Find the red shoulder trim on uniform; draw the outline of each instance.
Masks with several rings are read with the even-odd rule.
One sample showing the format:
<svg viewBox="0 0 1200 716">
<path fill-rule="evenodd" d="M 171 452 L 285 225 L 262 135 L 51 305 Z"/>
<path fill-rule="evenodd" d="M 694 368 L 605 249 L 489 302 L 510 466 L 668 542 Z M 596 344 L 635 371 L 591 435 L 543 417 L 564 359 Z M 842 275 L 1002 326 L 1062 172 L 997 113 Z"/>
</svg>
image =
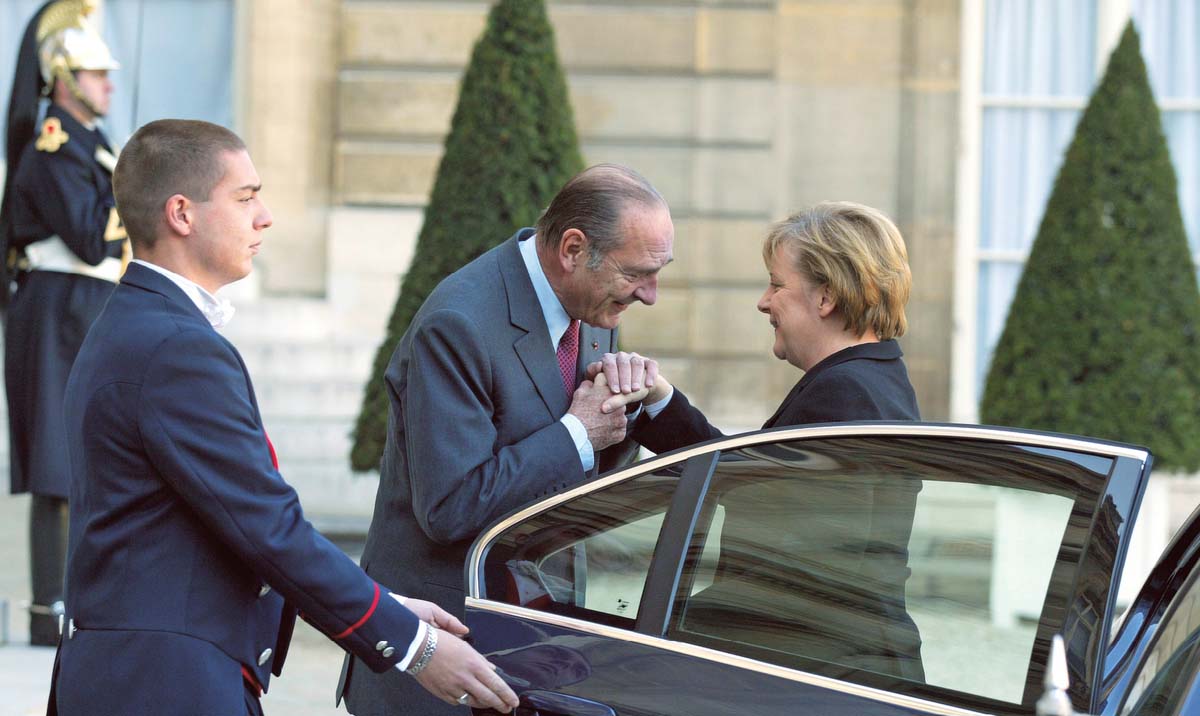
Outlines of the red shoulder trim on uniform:
<svg viewBox="0 0 1200 716">
<path fill-rule="evenodd" d="M 279 469 L 279 464 L 276 452 L 272 442 L 264 430 L 264 436 L 266 440 L 269 450 L 273 466 L 278 471 Z"/>
<path fill-rule="evenodd" d="M 257 698 L 261 698 L 263 691 L 262 687 L 249 669 L 243 665 L 241 671 L 245 681 Z"/>
<path fill-rule="evenodd" d="M 333 640 L 339 640 L 347 637 L 364 624 L 370 618 L 377 607 L 380 597 L 380 589 L 378 584 L 375 583 L 374 597 L 371 605 L 365 614 L 357 621 L 345 630 L 337 635 L 333 636 Z"/>
</svg>

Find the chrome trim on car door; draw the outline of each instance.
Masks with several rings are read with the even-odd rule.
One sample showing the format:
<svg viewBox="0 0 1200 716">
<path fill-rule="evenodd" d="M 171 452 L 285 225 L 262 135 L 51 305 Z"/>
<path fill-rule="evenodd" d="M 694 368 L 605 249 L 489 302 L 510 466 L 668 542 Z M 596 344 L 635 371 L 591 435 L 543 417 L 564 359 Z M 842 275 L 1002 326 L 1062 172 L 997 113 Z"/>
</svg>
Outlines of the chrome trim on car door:
<svg viewBox="0 0 1200 716">
<path fill-rule="evenodd" d="M 479 536 L 468 553 L 467 597 L 479 597 L 480 562 L 486 546 L 503 532 L 518 522 L 577 497 L 685 460 L 705 452 L 736 449 L 759 443 L 835 437 L 868 437 L 891 436 L 922 438 L 936 437 L 1018 443 L 1025 446 L 1067 450 L 1101 455 L 1114 458 L 1125 457 L 1146 462 L 1150 453 L 1133 447 L 1078 438 L 1006 428 L 966 425 L 913 423 L 872 423 L 868 424 L 843 424 L 762 431 L 721 439 L 648 459 L 523 508 L 498 522 Z"/>
<path fill-rule="evenodd" d="M 990 716 L 986 713 L 943 704 L 903 694 L 899 694 L 792 669 L 704 647 L 651 636 L 632 631 L 502 603 L 468 597 L 465 601 L 466 607 L 574 630 L 598 636 L 629 642 L 706 660 L 876 701 L 942 716 Z"/>
</svg>

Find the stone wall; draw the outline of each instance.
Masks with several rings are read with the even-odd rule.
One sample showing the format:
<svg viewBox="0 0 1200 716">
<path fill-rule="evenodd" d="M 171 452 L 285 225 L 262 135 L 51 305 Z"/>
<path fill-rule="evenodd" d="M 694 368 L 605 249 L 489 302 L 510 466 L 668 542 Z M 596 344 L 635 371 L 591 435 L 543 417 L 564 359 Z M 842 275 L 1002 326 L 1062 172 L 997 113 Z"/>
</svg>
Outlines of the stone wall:
<svg viewBox="0 0 1200 716">
<path fill-rule="evenodd" d="M 754 306 L 766 282 L 758 247 L 768 225 L 791 210 L 824 199 L 852 199 L 877 206 L 897 219 L 908 239 L 916 283 L 910 310 L 911 332 L 905 348 L 926 418 L 947 417 L 955 144 L 957 135 L 958 7 L 952 0 L 812 0 L 631 2 L 549 2 L 586 160 L 625 162 L 641 171 L 667 196 L 677 225 L 676 262 L 663 273 L 659 305 L 631 310 L 623 322 L 623 346 L 661 358 L 670 374 L 721 426 L 752 428 L 766 418 L 799 374 L 770 356 L 771 331 Z M 332 195 L 335 203 L 332 251 L 356 251 L 360 242 L 412 242 L 413 236 L 365 237 L 347 217 L 368 209 L 377 223 L 393 212 L 415 231 L 440 158 L 441 144 L 456 102 L 458 81 L 489 7 L 486 2 L 368 1 L 341 0 Z M 379 284 L 406 267 L 367 261 Z"/>
<path fill-rule="evenodd" d="M 270 293 L 321 295 L 326 289 L 327 226 L 331 202 L 332 147 L 336 134 L 332 107 L 338 67 L 337 50 L 341 0 L 246 0 L 238 4 L 237 80 L 242 84 L 236 94 L 239 130 L 252 150 L 274 217 L 268 254 L 257 266 L 256 283 Z"/>
<path fill-rule="evenodd" d="M 770 223 L 805 205 L 825 199 L 850 199 L 874 205 L 895 217 L 908 241 L 915 281 L 904 348 L 925 418 L 938 420 L 948 415 L 959 40 L 956 0 L 549 0 L 586 160 L 624 162 L 643 172 L 668 198 L 676 224 L 675 262 L 663 273 L 658 305 L 631 309 L 623 321 L 623 346 L 660 358 L 668 375 L 719 425 L 731 431 L 760 426 L 798 377 L 798 371 L 770 356 L 771 328 L 754 306 L 766 284 L 759 243 Z M 348 467 L 349 438 L 365 381 L 414 247 L 467 60 L 491 4 L 482 0 L 313 0 L 239 0 L 238 125 L 250 145 L 276 220 L 251 278 L 227 290 L 240 310 L 226 331 L 246 356 L 283 471 L 322 525 L 360 524 L 371 512 L 375 481 L 352 476 Z M 499 239 L 516 227 L 495 227 Z"/>
</svg>

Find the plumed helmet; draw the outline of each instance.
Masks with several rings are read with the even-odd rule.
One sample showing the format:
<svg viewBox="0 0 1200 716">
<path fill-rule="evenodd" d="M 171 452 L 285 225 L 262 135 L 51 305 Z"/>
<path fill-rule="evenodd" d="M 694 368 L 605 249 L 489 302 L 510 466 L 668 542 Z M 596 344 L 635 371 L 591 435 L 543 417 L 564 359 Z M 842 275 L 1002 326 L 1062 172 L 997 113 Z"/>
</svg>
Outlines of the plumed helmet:
<svg viewBox="0 0 1200 716">
<path fill-rule="evenodd" d="M 71 93 L 91 109 L 96 110 L 81 93 L 72 71 L 78 70 L 111 70 L 119 67 L 102 38 L 86 17 L 95 10 L 97 0 L 47 0 L 29 22 L 22 36 L 8 106 L 5 130 L 7 176 L 0 199 L 0 316 L 6 307 L 11 288 L 7 262 L 8 248 L 13 242 L 15 229 L 12 218 L 13 179 L 17 174 L 23 150 L 34 139 L 39 111 L 39 99 L 52 93 L 55 79 L 61 80 Z"/>
<path fill-rule="evenodd" d="M 120 68 L 101 35 L 87 18 L 96 8 L 97 0 L 57 0 L 46 7 L 38 22 L 37 37 L 39 62 L 42 79 L 47 86 L 52 86 L 55 78 L 66 80 L 70 73 L 77 70 L 115 70 Z"/>
</svg>

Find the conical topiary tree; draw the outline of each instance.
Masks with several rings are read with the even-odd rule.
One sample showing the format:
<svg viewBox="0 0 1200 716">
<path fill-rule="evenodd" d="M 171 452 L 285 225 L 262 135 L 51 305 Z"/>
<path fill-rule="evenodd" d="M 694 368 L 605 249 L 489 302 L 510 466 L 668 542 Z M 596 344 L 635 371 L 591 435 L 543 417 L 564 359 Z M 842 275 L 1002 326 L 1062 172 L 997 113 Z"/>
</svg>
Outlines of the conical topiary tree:
<svg viewBox="0 0 1200 716">
<path fill-rule="evenodd" d="M 1179 207 L 1175 174 L 1142 57 L 1137 33 L 1130 22 L 1111 57 L 1107 69 L 1080 120 L 1051 195 L 994 356 L 980 408 L 984 422 L 1067 432 L 1144 444 L 1152 449 L 1160 466 L 1192 471 L 1200 465 L 1200 295 Z"/>
<path fill-rule="evenodd" d="M 392 352 L 426 297 L 444 277 L 510 236 L 516 228 L 532 225 L 558 189 L 583 167 L 564 76 L 557 59 L 553 32 L 542 0 L 499 0 L 490 12 L 484 33 L 475 46 L 461 85 L 460 95 L 413 258 L 375 361 L 354 433 L 351 464 L 356 471 L 372 470 L 378 466 L 387 434 L 388 398 L 382 378 Z"/>
</svg>

